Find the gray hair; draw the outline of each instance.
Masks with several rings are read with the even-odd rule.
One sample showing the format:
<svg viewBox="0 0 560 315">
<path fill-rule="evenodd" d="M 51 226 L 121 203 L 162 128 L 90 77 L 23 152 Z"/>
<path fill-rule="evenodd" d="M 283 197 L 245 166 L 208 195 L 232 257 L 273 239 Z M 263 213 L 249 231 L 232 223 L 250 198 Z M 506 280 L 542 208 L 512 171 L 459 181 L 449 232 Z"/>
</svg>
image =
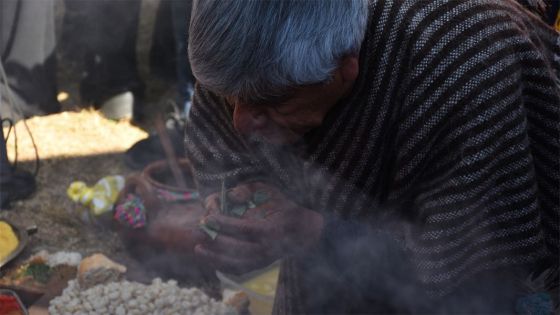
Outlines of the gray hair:
<svg viewBox="0 0 560 315">
<path fill-rule="evenodd" d="M 196 0 L 193 7 L 190 29 L 189 55 L 193 74 L 200 83 L 212 91 L 221 95 L 235 96 L 249 102 L 264 102 L 283 96 L 296 86 L 320 83 L 329 80 L 341 57 L 358 53 L 365 34 L 368 14 L 368 0 Z"/>
</svg>

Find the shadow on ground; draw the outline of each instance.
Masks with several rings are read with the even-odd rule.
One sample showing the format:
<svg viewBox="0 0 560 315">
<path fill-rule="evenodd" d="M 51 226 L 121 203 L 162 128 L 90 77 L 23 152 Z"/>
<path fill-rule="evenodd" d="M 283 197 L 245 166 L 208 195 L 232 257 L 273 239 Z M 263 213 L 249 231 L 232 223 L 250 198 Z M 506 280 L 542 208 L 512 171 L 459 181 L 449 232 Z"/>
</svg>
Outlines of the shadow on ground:
<svg viewBox="0 0 560 315">
<path fill-rule="evenodd" d="M 69 199 L 66 191 L 71 182 L 79 180 L 91 185 L 95 184 L 101 178 L 108 175 L 129 175 L 134 172 L 123 164 L 123 153 L 114 153 L 75 157 L 64 157 L 41 160 L 37 190 L 30 198 L 13 203 L 12 208 L 0 210 L 0 219 L 6 219 L 21 228 L 25 228 L 34 225 L 38 227 L 38 232 L 30 237 L 30 241 L 18 259 L 20 261 L 41 250 L 46 250 L 50 252 L 65 251 L 79 252 L 84 257 L 94 253 L 102 253 L 114 260 L 127 266 L 128 270 L 127 279 L 148 283 L 153 277 L 174 278 L 185 284 L 197 285 L 213 296 L 217 294 L 217 280 L 206 276 L 202 279 L 198 276 L 194 262 L 179 255 L 167 253 L 166 251 L 148 252 L 133 257 L 125 248 L 119 236 L 107 223 L 100 220 L 84 219 L 88 208 Z M 20 163 L 20 167 L 29 170 L 33 169 L 34 162 Z"/>
</svg>

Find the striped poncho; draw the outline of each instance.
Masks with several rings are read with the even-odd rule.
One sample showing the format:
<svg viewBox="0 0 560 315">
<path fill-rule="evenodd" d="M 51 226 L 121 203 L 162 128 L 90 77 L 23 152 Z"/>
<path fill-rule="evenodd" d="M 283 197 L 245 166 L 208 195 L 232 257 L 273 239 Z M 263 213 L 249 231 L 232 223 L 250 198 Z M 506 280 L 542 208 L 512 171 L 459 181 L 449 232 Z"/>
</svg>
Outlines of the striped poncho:
<svg viewBox="0 0 560 315">
<path fill-rule="evenodd" d="M 304 206 L 323 213 L 329 220 L 322 243 L 305 255 L 284 258 L 275 308 L 276 314 L 317 313 L 368 313 L 381 303 L 419 306 L 423 301 L 399 301 L 399 295 L 427 293 L 425 298 L 446 297 L 479 275 L 530 265 L 559 255 L 559 190 L 560 38 L 554 31 L 512 0 L 371 0 L 368 28 L 360 53 L 360 74 L 351 94 L 332 109 L 323 125 L 309 133 L 298 147 L 281 148 L 246 143 L 233 129 L 231 109 L 222 98 L 201 87 L 197 88 L 186 135 L 186 147 L 199 188 L 204 195 L 217 190 L 223 178 L 237 179 L 264 178 L 281 186 L 288 195 Z M 382 310 L 399 310 L 391 306 Z"/>
</svg>

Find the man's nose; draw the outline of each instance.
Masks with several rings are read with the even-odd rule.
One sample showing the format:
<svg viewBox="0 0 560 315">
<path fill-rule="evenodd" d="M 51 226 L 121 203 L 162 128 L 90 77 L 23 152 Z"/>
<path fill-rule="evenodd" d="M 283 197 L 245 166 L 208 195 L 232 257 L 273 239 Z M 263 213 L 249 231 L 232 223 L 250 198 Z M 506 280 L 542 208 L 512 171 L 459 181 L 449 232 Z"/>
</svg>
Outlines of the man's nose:
<svg viewBox="0 0 560 315">
<path fill-rule="evenodd" d="M 236 104 L 234 108 L 233 117 L 233 126 L 239 133 L 243 134 L 248 135 L 265 127 L 267 119 L 265 113 L 261 110 L 253 108 L 250 106 L 242 104 Z"/>
</svg>

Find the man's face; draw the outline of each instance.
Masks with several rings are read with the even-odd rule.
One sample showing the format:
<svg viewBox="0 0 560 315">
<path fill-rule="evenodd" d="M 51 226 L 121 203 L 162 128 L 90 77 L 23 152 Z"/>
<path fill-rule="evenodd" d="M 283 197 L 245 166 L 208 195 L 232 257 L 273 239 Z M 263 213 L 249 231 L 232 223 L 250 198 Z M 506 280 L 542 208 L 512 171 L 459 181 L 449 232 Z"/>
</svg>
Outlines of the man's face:
<svg viewBox="0 0 560 315">
<path fill-rule="evenodd" d="M 331 80 L 327 83 L 298 87 L 287 100 L 273 104 L 263 104 L 255 105 L 243 103 L 233 97 L 227 97 L 228 102 L 233 108 L 233 126 L 239 133 L 248 138 L 255 137 L 263 139 L 270 143 L 280 145 L 293 143 L 301 139 L 304 134 L 321 125 L 330 109 L 351 90 L 354 80 L 347 80 L 344 74 L 336 72 Z"/>
<path fill-rule="evenodd" d="M 325 88 L 321 86 L 307 86 L 300 88 L 288 99 L 279 103 L 271 104 L 262 104 L 256 105 L 248 104 L 238 101 L 233 98 L 228 98 L 229 103 L 233 106 L 233 126 L 239 133 L 248 138 L 255 137 L 263 139 L 268 142 L 275 144 L 288 144 L 296 142 L 306 133 L 322 124 L 323 120 L 327 113 L 337 100 L 329 97 Z"/>
</svg>

